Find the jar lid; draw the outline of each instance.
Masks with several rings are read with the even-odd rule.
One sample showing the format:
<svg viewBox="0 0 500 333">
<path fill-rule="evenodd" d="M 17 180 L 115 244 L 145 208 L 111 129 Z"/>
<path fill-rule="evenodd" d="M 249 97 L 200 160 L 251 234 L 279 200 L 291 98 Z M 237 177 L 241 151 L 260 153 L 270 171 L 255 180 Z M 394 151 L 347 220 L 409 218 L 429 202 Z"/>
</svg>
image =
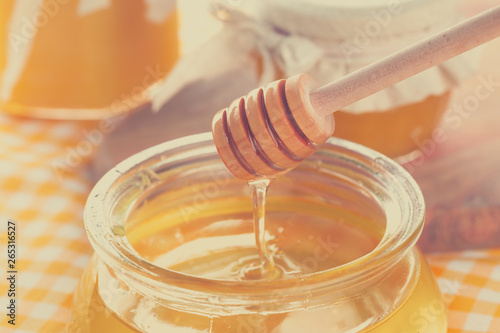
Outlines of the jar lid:
<svg viewBox="0 0 500 333">
<path fill-rule="evenodd" d="M 260 2 L 259 13 L 264 20 L 281 30 L 310 38 L 324 39 L 331 41 L 340 41 L 353 38 L 361 31 L 365 30 L 369 38 L 381 39 L 408 34 L 422 33 L 426 31 L 439 31 L 457 21 L 458 14 L 456 0 L 372 0 L 368 2 L 364 0 L 266 0 Z"/>
</svg>

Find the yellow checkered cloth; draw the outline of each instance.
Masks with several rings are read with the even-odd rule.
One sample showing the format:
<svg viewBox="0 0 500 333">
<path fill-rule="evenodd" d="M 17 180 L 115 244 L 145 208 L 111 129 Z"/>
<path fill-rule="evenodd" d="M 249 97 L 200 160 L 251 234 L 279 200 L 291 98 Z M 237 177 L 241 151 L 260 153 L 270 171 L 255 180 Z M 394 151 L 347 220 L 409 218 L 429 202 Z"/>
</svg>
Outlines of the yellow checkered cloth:
<svg viewBox="0 0 500 333">
<path fill-rule="evenodd" d="M 86 167 L 91 155 L 96 150 L 96 143 L 88 139 L 88 134 L 97 124 L 89 122 L 46 121 L 0 116 L 0 259 L 2 269 L 7 270 L 7 219 L 15 220 L 17 224 L 18 281 L 17 286 L 17 308 L 16 327 L 8 324 L 6 315 L 9 300 L 7 293 L 9 287 L 4 274 L 0 280 L 0 331 L 21 333 L 36 332 L 54 333 L 63 331 L 68 318 L 73 293 L 92 252 L 84 230 L 82 213 L 86 197 L 91 188 L 91 183 L 86 177 Z M 443 293 L 443 298 L 448 308 L 449 333 L 468 332 L 500 332 L 500 250 L 474 251 L 446 254 L 427 255 Z"/>
</svg>

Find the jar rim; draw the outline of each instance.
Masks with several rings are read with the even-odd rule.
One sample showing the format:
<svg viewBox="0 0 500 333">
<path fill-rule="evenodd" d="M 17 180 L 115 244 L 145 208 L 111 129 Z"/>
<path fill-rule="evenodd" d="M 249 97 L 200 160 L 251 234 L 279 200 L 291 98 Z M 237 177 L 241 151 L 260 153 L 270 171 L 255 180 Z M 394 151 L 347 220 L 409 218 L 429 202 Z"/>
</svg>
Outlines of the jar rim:
<svg viewBox="0 0 500 333">
<path fill-rule="evenodd" d="M 90 241 L 99 257 L 108 265 L 120 271 L 122 276 L 139 288 L 144 287 L 162 295 L 165 299 L 198 303 L 213 306 L 243 306 L 240 298 L 244 298 L 247 307 L 249 298 L 261 299 L 269 296 L 269 290 L 286 290 L 294 287 L 294 295 L 279 294 L 284 304 L 288 303 L 298 295 L 311 293 L 312 286 L 320 288 L 334 285 L 337 291 L 344 291 L 354 281 L 361 281 L 363 277 L 381 274 L 405 255 L 416 242 L 422 229 L 425 209 L 423 196 L 416 183 L 408 173 L 400 165 L 379 153 L 360 145 L 338 138 L 330 138 L 321 150 L 326 151 L 334 148 L 343 150 L 356 158 L 366 159 L 366 167 L 389 171 L 390 181 L 394 181 L 394 191 L 400 195 L 405 212 L 395 214 L 396 218 L 387 222 L 386 230 L 382 239 L 376 248 L 367 254 L 346 264 L 310 274 L 275 280 L 242 281 L 238 280 L 218 280 L 190 275 L 157 266 L 141 257 L 128 241 L 117 240 L 115 226 L 110 218 L 110 193 L 120 191 L 120 181 L 129 174 L 158 159 L 169 160 L 168 156 L 162 154 L 176 149 L 187 150 L 197 145 L 213 145 L 211 133 L 202 133 L 169 141 L 145 150 L 125 160 L 109 171 L 101 178 L 90 193 L 84 212 L 85 227 Z M 224 297 L 225 301 L 212 304 L 205 302 L 207 286 L 210 285 L 210 295 Z M 271 297 L 269 303 L 277 303 Z M 186 290 L 192 294 L 188 298 Z M 217 154 L 214 146 L 212 151 Z M 401 221 L 396 221 L 399 215 Z"/>
</svg>

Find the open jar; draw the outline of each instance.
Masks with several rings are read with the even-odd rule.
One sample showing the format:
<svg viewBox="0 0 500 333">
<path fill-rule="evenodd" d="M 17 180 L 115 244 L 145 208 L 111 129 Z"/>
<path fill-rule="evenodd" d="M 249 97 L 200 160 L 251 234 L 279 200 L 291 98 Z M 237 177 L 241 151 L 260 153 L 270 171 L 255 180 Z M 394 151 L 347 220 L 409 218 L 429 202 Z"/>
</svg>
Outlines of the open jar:
<svg viewBox="0 0 500 333">
<path fill-rule="evenodd" d="M 143 0 L 122 1 L 100 0 L 53 0 L 47 1 L 5 0 L 0 2 L 0 111 L 23 116 L 58 119 L 97 119 L 110 117 L 129 110 L 150 99 L 150 90 L 162 80 L 177 60 L 179 51 L 176 0 L 161 0 L 157 1 Z"/>
<path fill-rule="evenodd" d="M 292 171 L 273 182 L 269 190 L 266 216 L 268 245 L 277 262 L 284 262 L 294 270 L 285 277 L 251 280 L 239 278 L 238 271 L 257 255 L 254 242 L 251 201 L 247 185 L 229 174 L 218 155 L 210 134 L 206 133 L 178 139 L 153 147 L 122 162 L 101 179 L 90 194 L 85 211 L 85 223 L 89 238 L 96 252 L 85 272 L 75 295 L 68 332 L 260 332 L 411 332 L 446 332 L 444 304 L 431 271 L 415 244 L 423 226 L 424 202 L 417 185 L 399 165 L 378 153 L 353 143 L 332 138 L 314 155 Z"/>
</svg>

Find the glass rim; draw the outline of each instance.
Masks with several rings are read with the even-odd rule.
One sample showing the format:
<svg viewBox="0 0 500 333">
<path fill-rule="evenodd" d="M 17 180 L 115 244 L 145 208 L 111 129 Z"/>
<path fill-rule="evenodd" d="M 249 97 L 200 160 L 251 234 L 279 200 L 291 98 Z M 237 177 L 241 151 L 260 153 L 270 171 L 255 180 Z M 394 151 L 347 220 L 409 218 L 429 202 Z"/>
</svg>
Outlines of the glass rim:
<svg viewBox="0 0 500 333">
<path fill-rule="evenodd" d="M 161 155 L 174 149 L 188 148 L 193 145 L 212 145 L 214 153 L 217 154 L 212 138 L 211 133 L 203 133 L 176 139 L 157 145 L 131 156 L 106 173 L 98 182 L 89 195 L 84 212 L 85 227 L 90 241 L 98 256 L 113 268 L 120 270 L 122 277 L 134 282 L 135 286 L 147 288 L 161 294 L 166 299 L 172 299 L 214 306 L 248 306 L 249 298 L 261 301 L 265 299 L 274 304 L 278 301 L 269 296 L 269 290 L 287 291 L 291 288 L 294 292 L 290 295 L 279 294 L 283 304 L 296 299 L 298 295 L 310 294 L 313 287 L 323 288 L 328 285 L 331 291 L 344 292 L 355 281 L 362 281 L 363 277 L 372 277 L 380 275 L 403 257 L 416 242 L 422 230 L 425 211 L 423 196 L 418 186 L 408 172 L 395 162 L 379 153 L 360 145 L 338 138 L 330 138 L 320 151 L 326 152 L 334 148 L 346 150 L 356 158 L 366 160 L 365 166 L 369 168 L 378 168 L 390 171 L 386 174 L 394 180 L 395 191 L 403 200 L 404 209 L 409 209 L 400 221 L 388 221 L 384 235 L 377 247 L 369 253 L 346 264 L 318 272 L 278 280 L 253 280 L 246 281 L 234 280 L 218 280 L 194 276 L 160 267 L 142 258 L 129 243 L 117 242 L 109 216 L 108 200 L 111 192 L 117 189 L 121 179 L 129 173 L 157 159 L 167 163 L 169 158 Z M 223 297 L 227 301 L 215 303 L 203 300 L 208 295 Z M 389 223 L 395 224 L 389 229 Z M 187 291 L 193 295 L 187 296 Z"/>
</svg>

